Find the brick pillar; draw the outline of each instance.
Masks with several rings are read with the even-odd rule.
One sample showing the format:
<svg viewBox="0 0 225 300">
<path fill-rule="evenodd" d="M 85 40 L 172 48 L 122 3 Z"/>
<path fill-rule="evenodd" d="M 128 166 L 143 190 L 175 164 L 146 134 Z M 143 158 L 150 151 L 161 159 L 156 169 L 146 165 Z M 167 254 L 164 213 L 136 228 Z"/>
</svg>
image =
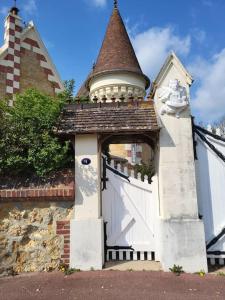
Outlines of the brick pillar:
<svg viewBox="0 0 225 300">
<path fill-rule="evenodd" d="M 61 235 L 63 236 L 64 240 L 64 242 L 63 251 L 61 255 L 61 259 L 64 264 L 69 265 L 70 261 L 70 221 L 57 221 L 56 224 L 57 228 L 56 230 L 56 234 Z"/>
<path fill-rule="evenodd" d="M 6 63 L 6 94 L 13 100 L 13 95 L 19 91 L 20 87 L 20 55 L 21 57 L 20 49 L 21 39 L 22 25 L 21 18 L 17 15 L 10 13 L 7 17 L 5 23 L 5 30 L 4 41 L 8 48 L 7 53 L 6 59 L 5 57 Z"/>
</svg>

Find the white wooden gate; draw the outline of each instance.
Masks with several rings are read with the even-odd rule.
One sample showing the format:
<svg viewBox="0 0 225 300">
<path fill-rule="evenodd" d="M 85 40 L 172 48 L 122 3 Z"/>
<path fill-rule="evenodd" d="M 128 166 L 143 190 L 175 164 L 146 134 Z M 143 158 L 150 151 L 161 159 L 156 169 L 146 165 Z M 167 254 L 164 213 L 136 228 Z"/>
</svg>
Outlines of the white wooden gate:
<svg viewBox="0 0 225 300">
<path fill-rule="evenodd" d="M 202 132 L 200 127 L 200 135 L 196 133 L 197 148 L 196 146 L 198 160 L 196 160 L 197 187 L 198 195 L 199 212 L 202 217 L 204 222 L 206 242 L 207 244 L 207 255 L 210 260 L 211 264 L 219 263 L 220 264 L 224 264 L 225 260 L 225 163 L 222 158 L 225 154 L 225 139 L 220 136 L 219 131 L 217 131 L 217 135 L 209 135 L 204 129 Z M 211 144 L 214 148 L 210 147 Z"/>
<path fill-rule="evenodd" d="M 154 231 L 156 210 L 157 210 L 156 202 L 153 195 L 153 188 L 154 184 L 149 184 L 147 176 L 143 182 L 139 173 L 138 178 L 134 178 L 134 173 L 127 179 L 120 176 L 128 175 L 126 169 L 121 172 L 120 165 L 114 170 L 114 162 L 111 162 L 111 166 L 106 169 L 106 176 L 108 180 L 106 183 L 106 188 L 102 194 L 102 209 L 104 221 L 106 224 L 106 230 L 107 260 L 154 260 L 155 256 L 155 248 Z"/>
</svg>

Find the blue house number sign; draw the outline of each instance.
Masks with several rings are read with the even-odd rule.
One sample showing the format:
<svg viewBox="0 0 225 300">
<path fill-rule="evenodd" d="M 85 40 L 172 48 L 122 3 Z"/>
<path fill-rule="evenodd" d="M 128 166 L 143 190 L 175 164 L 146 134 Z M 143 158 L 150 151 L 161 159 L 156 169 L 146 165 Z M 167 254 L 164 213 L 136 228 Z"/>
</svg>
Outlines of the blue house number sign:
<svg viewBox="0 0 225 300">
<path fill-rule="evenodd" d="M 92 161 L 88 158 L 83 158 L 81 161 L 82 165 L 89 165 L 91 162 Z"/>
</svg>

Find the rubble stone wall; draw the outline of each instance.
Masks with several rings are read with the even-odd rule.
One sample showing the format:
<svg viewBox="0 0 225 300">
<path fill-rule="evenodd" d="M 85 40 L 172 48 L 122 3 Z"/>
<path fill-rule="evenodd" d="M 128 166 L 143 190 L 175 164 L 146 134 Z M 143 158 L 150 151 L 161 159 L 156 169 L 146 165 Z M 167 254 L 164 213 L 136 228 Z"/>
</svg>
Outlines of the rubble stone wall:
<svg viewBox="0 0 225 300">
<path fill-rule="evenodd" d="M 10 201 L 0 203 L 0 276 L 23 272 L 46 271 L 57 269 L 65 252 L 65 247 L 64 243 L 65 239 L 65 235 L 63 235 L 58 231 L 60 222 L 68 222 L 73 216 L 73 201 L 59 201 L 54 202 L 48 201 L 32 200 L 33 201 Z M 68 242 L 69 235 L 68 234 L 67 241 Z"/>
</svg>

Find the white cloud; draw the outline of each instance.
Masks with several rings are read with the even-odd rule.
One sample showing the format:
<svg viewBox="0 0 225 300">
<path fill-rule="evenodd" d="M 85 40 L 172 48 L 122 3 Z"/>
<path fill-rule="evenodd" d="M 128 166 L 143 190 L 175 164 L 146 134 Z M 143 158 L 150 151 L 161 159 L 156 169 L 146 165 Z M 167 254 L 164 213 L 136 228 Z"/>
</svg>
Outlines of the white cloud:
<svg viewBox="0 0 225 300">
<path fill-rule="evenodd" d="M 34 0 L 29 0 L 23 5 L 22 10 L 23 12 L 24 10 L 24 13 L 28 15 L 32 15 L 36 13 L 37 12 L 37 8 L 36 1 Z"/>
<path fill-rule="evenodd" d="M 91 0 L 92 4 L 96 6 L 97 7 L 104 7 L 105 6 L 107 1 L 105 0 Z"/>
<path fill-rule="evenodd" d="M 192 31 L 192 34 L 196 41 L 201 44 L 204 42 L 205 42 L 206 38 L 206 33 L 205 31 L 198 28 L 194 28 Z"/>
<path fill-rule="evenodd" d="M 141 66 L 144 72 L 153 80 L 157 74 L 162 66 L 165 60 L 168 55 L 172 50 L 181 56 L 186 56 L 190 52 L 191 40 L 190 36 L 183 37 L 177 36 L 172 27 L 158 28 L 160 27 L 155 27 L 147 30 L 147 31 L 132 35 L 132 30 L 128 30 L 131 34 L 131 39 L 137 56 Z"/>
<path fill-rule="evenodd" d="M 196 111 L 202 121 L 207 123 L 215 121 L 219 119 L 225 115 L 225 86 L 224 82 L 225 66 L 225 47 L 221 52 L 213 56 L 209 61 L 198 58 L 189 68 L 198 83 L 198 86 L 193 98 L 192 106 Z"/>
</svg>

